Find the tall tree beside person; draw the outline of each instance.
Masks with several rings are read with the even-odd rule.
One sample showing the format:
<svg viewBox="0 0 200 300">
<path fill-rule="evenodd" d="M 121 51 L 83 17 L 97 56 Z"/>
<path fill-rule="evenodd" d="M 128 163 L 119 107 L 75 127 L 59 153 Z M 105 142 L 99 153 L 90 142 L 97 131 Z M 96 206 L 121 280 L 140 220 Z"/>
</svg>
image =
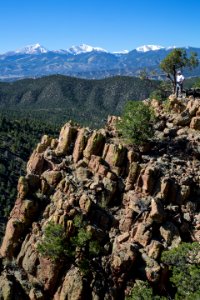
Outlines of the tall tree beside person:
<svg viewBox="0 0 200 300">
<path fill-rule="evenodd" d="M 186 50 L 181 48 L 177 48 L 173 50 L 161 61 L 160 66 L 160 68 L 164 71 L 171 82 L 173 87 L 173 91 L 175 94 L 176 88 L 176 79 L 177 71 L 187 67 L 188 68 L 192 69 L 198 66 L 199 62 L 199 60 L 197 56 L 197 53 L 193 52 L 190 53 L 190 56 L 188 56 Z"/>
</svg>

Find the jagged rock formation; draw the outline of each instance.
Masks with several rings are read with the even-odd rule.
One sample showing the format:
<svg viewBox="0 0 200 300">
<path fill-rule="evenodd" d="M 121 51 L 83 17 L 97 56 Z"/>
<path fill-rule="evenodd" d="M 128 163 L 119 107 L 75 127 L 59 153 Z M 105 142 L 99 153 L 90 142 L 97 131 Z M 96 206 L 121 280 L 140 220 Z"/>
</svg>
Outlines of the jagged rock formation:
<svg viewBox="0 0 200 300">
<path fill-rule="evenodd" d="M 200 146 L 200 104 L 198 100 L 186 99 L 180 101 L 170 96 L 168 108 L 155 100 L 151 102 L 156 114 L 155 137 L 149 144 L 139 148 L 122 144 L 115 130 L 116 117 L 109 117 L 106 127 L 98 131 L 76 126 L 69 122 L 61 130 L 59 140 L 44 136 L 27 163 L 27 176 L 19 178 L 17 199 L 9 219 L 1 249 L 2 272 L 0 282 L 0 299 L 52 299 L 56 300 L 101 299 L 125 299 L 136 278 L 145 279 L 162 291 L 169 275 L 160 261 L 160 255 L 163 249 L 175 247 L 182 241 L 200 241 L 200 222 L 199 205 L 200 183 Z M 51 221 L 64 227 L 68 235 L 73 234 L 73 222 L 76 215 L 83 215 L 87 222 L 87 228 L 100 242 L 102 249 L 100 255 L 92 259 L 91 268 L 87 274 L 83 273 L 75 262 L 68 260 L 61 263 L 39 254 L 37 246 L 44 236 L 44 227 Z"/>
</svg>

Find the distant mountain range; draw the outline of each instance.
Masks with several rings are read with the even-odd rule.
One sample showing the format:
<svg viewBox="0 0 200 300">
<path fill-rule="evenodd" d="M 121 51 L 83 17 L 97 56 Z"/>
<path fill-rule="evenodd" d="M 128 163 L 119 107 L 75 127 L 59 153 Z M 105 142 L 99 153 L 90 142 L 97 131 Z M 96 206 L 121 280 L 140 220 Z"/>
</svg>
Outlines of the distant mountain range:
<svg viewBox="0 0 200 300">
<path fill-rule="evenodd" d="M 164 47 L 157 45 L 145 45 L 130 51 L 126 50 L 111 53 L 104 49 L 83 44 L 79 46 L 73 46 L 68 49 L 53 50 L 49 50 L 39 44 L 27 46 L 21 49 L 0 54 L 0 80 L 7 81 L 31 77 L 32 78 L 55 74 L 59 74 L 83 78 L 98 79 L 117 75 L 128 76 L 138 76 L 142 70 L 146 69 L 150 75 L 152 71 L 156 72 L 156 79 L 163 75 L 159 67 L 160 61 L 166 57 L 175 46 L 169 47 Z M 192 71 L 186 70 L 186 76 L 200 76 L 200 66 Z M 189 53 L 195 50 L 200 60 L 200 48 L 190 47 L 182 47 Z"/>
</svg>

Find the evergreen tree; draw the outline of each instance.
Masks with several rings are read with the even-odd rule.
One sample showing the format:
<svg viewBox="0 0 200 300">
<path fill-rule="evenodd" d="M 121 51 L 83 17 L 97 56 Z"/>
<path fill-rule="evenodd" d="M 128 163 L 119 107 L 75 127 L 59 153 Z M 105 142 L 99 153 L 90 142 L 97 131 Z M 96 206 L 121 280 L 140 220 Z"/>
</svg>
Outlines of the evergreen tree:
<svg viewBox="0 0 200 300">
<path fill-rule="evenodd" d="M 175 92 L 176 84 L 176 74 L 178 69 L 181 69 L 187 67 L 191 69 L 197 67 L 198 65 L 198 58 L 196 53 L 195 52 L 191 52 L 190 56 L 188 57 L 185 49 L 177 48 L 170 52 L 168 56 L 164 57 L 166 58 L 162 60 L 160 64 L 161 69 L 166 73 L 171 82 L 172 83 L 174 92 Z"/>
</svg>

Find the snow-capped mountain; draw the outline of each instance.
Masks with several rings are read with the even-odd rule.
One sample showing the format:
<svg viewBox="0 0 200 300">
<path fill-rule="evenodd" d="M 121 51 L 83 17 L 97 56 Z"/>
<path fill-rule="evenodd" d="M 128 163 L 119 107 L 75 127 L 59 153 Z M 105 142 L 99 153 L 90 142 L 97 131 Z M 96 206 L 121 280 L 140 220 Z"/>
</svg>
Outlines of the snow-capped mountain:
<svg viewBox="0 0 200 300">
<path fill-rule="evenodd" d="M 69 54 L 69 51 L 65 49 L 60 49 L 58 50 L 51 50 L 51 52 L 59 54 Z"/>
<path fill-rule="evenodd" d="M 90 78 L 97 79 L 117 75 L 138 76 L 142 70 L 146 69 L 150 75 L 152 70 L 158 74 L 163 75 L 159 67 L 160 62 L 175 48 L 175 46 L 165 47 L 157 45 L 145 45 L 130 51 L 126 50 L 111 53 L 104 49 L 83 44 L 79 46 L 73 46 L 69 49 L 49 50 L 38 43 L 36 44 L 27 46 L 21 49 L 0 55 L 0 80 L 12 80 L 20 78 L 44 76 L 54 74 L 60 74 L 85 78 Z M 200 59 L 200 48 L 183 47 L 189 55 L 191 51 L 195 51 Z M 188 76 L 200 75 L 200 66 L 190 73 L 188 72 Z"/>
<path fill-rule="evenodd" d="M 129 53 L 129 50 L 123 50 L 119 51 L 111 52 L 114 54 L 125 54 Z"/>
<path fill-rule="evenodd" d="M 49 51 L 44 47 L 42 46 L 38 43 L 35 44 L 31 45 L 24 46 L 26 47 L 19 49 L 18 48 L 15 52 L 14 50 L 14 53 L 19 54 L 39 54 L 46 53 Z"/>
<path fill-rule="evenodd" d="M 139 52 L 142 52 L 155 51 L 162 49 L 165 49 L 165 47 L 158 45 L 145 45 L 138 47 L 135 49 Z"/>
<path fill-rule="evenodd" d="M 82 44 L 78 46 L 73 46 L 66 50 L 70 53 L 76 55 L 83 53 L 87 53 L 95 51 L 96 52 L 108 52 L 108 51 L 102 48 L 98 47 L 93 47 L 89 45 L 83 44 Z"/>
<path fill-rule="evenodd" d="M 0 55 L 5 55 L 24 54 L 42 54 L 50 52 L 62 54 L 70 54 L 77 55 L 83 53 L 98 52 L 102 52 L 107 53 L 108 51 L 102 48 L 98 47 L 94 47 L 89 45 L 83 44 L 77 46 L 73 46 L 68 49 L 49 50 L 38 43 L 35 44 L 29 45 L 28 45 L 22 48 L 12 51 L 11 51 L 1 54 Z"/>
<path fill-rule="evenodd" d="M 177 48 L 175 45 L 173 46 L 169 46 L 164 49 L 168 50 L 171 50 Z M 189 47 L 185 47 L 185 49 L 189 49 L 191 47 L 187 46 Z"/>
<path fill-rule="evenodd" d="M 38 54 L 44 54 L 50 52 L 61 54 L 67 54 L 78 55 L 84 53 L 96 52 L 109 53 L 118 55 L 123 54 L 127 54 L 131 51 L 125 50 L 110 52 L 100 47 L 94 47 L 90 45 L 84 44 L 73 46 L 67 49 L 51 50 L 49 50 L 43 46 L 42 47 L 39 43 L 35 43 L 37 44 L 28 45 L 22 48 L 12 51 L 7 52 L 1 55 L 27 54 L 31 54 L 29 55 Z M 135 49 L 137 52 L 141 52 L 143 53 L 151 51 L 157 51 L 163 49 L 168 50 L 176 48 L 176 46 L 165 47 L 158 45 L 145 45 L 138 47 Z"/>
</svg>

